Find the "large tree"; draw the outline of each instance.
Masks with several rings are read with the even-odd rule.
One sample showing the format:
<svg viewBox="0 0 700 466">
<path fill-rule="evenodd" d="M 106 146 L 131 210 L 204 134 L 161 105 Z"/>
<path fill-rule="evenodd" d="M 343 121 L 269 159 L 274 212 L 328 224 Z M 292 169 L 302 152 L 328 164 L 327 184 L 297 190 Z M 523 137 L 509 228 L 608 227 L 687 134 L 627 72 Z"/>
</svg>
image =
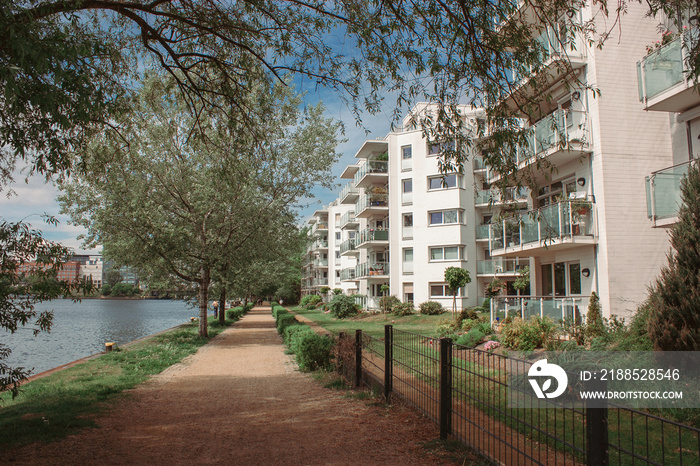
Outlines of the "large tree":
<svg viewBox="0 0 700 466">
<path fill-rule="evenodd" d="M 329 185 L 330 168 L 337 157 L 335 151 L 339 126 L 323 117 L 323 107 L 309 107 L 300 113 L 300 100 L 284 85 L 272 85 L 263 79 L 256 83 L 246 97 L 249 114 L 245 118 L 258 120 L 256 131 L 249 131 L 229 114 L 209 108 L 192 109 L 181 101 L 172 81 L 153 77 L 146 82 L 136 108 L 120 126 L 128 129 L 109 131 L 96 135 L 79 158 L 86 168 L 86 176 L 77 175 L 62 185 L 66 193 L 60 197 L 65 212 L 89 231 L 88 244 L 104 244 L 104 253 L 119 264 L 142 265 L 167 272 L 199 287 L 200 335 L 207 335 L 206 321 L 209 289 L 213 279 L 221 278 L 236 256 L 246 256 L 251 249 L 271 244 L 264 234 L 273 230 L 268 225 L 288 217 L 293 204 L 308 194 L 315 184 Z"/>
</svg>

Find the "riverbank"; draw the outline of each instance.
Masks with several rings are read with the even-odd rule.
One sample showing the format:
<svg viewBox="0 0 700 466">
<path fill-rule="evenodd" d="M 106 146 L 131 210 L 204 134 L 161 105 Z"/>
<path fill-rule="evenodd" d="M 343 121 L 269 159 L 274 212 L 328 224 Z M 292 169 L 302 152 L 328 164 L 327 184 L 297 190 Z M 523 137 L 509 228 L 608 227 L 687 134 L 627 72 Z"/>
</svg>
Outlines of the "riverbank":
<svg viewBox="0 0 700 466">
<path fill-rule="evenodd" d="M 119 350 L 97 355 L 22 385 L 22 393 L 13 401 L 9 393 L 0 394 L 0 430 L 3 434 L 0 438 L 0 451 L 40 440 L 53 441 L 71 434 L 82 428 L 96 425 L 95 418 L 127 391 L 195 352 L 225 329 L 212 322 L 209 339 L 199 338 L 197 323 L 179 325 L 173 329 L 135 341 L 130 345 Z M 229 319 L 228 324 L 235 322 Z"/>
</svg>

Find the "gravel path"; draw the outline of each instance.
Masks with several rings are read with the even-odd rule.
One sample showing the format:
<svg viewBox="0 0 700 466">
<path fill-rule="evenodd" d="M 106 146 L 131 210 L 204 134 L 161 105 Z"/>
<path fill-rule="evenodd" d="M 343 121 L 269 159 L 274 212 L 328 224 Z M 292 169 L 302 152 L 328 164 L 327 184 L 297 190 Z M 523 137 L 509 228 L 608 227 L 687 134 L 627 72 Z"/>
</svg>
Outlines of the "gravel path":
<svg viewBox="0 0 700 466">
<path fill-rule="evenodd" d="M 424 443 L 439 436 L 435 425 L 407 409 L 375 406 L 345 397 L 343 392 L 323 388 L 308 375 L 299 373 L 277 334 L 269 308 L 257 308 L 182 363 L 172 367 L 133 390 L 130 397 L 120 400 L 112 410 L 98 420 L 98 428 L 84 430 L 59 442 L 30 445 L 1 457 L 6 461 L 33 464 L 359 464 L 443 464 L 449 460 L 443 456 L 434 456 L 423 448 Z"/>
</svg>

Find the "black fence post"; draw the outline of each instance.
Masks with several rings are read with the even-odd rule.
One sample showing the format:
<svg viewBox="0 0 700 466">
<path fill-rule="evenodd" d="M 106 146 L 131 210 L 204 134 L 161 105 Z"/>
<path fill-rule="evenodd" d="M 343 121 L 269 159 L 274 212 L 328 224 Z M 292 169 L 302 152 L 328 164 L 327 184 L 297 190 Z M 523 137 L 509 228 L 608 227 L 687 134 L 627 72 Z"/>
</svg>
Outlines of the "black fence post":
<svg viewBox="0 0 700 466">
<path fill-rule="evenodd" d="M 605 466 L 609 465 L 608 432 L 608 409 L 606 400 L 596 400 L 588 398 L 586 402 L 586 426 L 587 448 L 587 465 L 592 466 L 596 465 Z M 607 382 L 601 379 L 602 374 L 597 372 L 593 374 L 592 380 L 586 384 L 586 389 L 589 391 L 607 392 Z"/>
<path fill-rule="evenodd" d="M 452 431 L 452 340 L 448 338 L 440 338 L 440 398 L 439 402 L 440 410 L 440 437 L 445 440 Z"/>
<path fill-rule="evenodd" d="M 384 385 L 384 395 L 387 402 L 389 401 L 392 390 L 393 368 L 393 329 L 392 325 L 385 325 L 385 362 Z"/>
<path fill-rule="evenodd" d="M 356 387 L 359 387 L 361 385 L 362 375 L 362 330 L 357 328 L 355 335 L 355 377 Z"/>
</svg>

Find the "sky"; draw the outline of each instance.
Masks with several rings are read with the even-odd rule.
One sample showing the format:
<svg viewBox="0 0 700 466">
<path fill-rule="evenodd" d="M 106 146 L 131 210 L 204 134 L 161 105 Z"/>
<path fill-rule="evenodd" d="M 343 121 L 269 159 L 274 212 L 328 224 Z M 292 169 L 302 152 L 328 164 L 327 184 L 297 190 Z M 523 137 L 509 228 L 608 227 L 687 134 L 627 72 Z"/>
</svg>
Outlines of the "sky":
<svg viewBox="0 0 700 466">
<path fill-rule="evenodd" d="M 381 138 L 387 135 L 391 129 L 390 115 L 395 102 L 391 97 L 387 97 L 384 103 L 384 111 L 374 115 L 364 114 L 362 117 L 364 128 L 358 127 L 354 115 L 337 93 L 313 85 L 305 86 L 303 82 L 297 82 L 297 92 L 304 92 L 304 101 L 308 104 L 315 104 L 322 101 L 326 107 L 328 116 L 344 123 L 345 127 L 344 137 L 347 141 L 338 146 L 337 152 L 341 154 L 340 160 L 332 167 L 332 175 L 338 184 L 337 188 L 332 191 L 319 187 L 314 190 L 315 199 L 307 199 L 299 209 L 300 219 L 304 224 L 310 218 L 314 211 L 337 198 L 342 187 L 339 177 L 346 166 L 355 162 L 354 155 L 366 139 Z M 59 214 L 60 207 L 57 200 L 58 190 L 52 183 L 45 183 L 43 177 L 39 176 L 30 177 L 27 183 L 23 174 L 16 174 L 14 183 L 10 187 L 13 193 L 8 196 L 8 189 L 0 190 L 0 221 L 7 221 L 11 222 L 24 221 L 28 223 L 35 229 L 41 231 L 46 239 L 56 241 L 77 251 L 84 251 L 82 242 L 76 238 L 85 231 L 80 227 L 71 225 L 67 216 Z M 57 226 L 47 224 L 42 218 L 43 213 L 53 216 L 60 222 Z M 365 133 L 366 128 L 370 133 Z"/>
</svg>

